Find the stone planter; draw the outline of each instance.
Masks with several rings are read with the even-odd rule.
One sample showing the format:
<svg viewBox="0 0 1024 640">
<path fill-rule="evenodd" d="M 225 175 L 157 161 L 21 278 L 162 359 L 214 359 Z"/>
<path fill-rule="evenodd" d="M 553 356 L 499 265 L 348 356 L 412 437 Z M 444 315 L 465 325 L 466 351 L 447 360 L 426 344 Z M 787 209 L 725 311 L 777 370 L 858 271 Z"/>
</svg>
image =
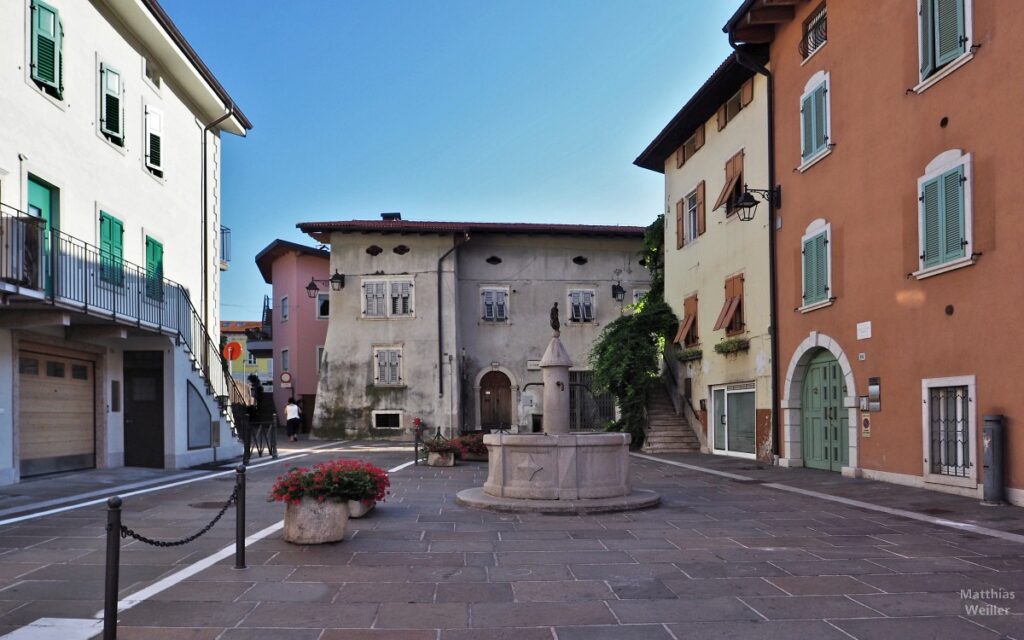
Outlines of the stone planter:
<svg viewBox="0 0 1024 640">
<path fill-rule="evenodd" d="M 426 463 L 428 466 L 443 467 L 453 467 L 455 464 L 455 454 L 450 452 L 446 453 L 428 452 Z"/>
<path fill-rule="evenodd" d="M 347 504 L 349 514 L 349 518 L 361 518 L 375 508 L 376 502 L 372 502 L 368 505 L 358 500 L 349 500 Z"/>
<path fill-rule="evenodd" d="M 303 498 L 299 504 L 287 504 L 285 513 L 283 535 L 285 541 L 297 544 L 319 544 L 343 540 L 349 515 L 348 503 L 328 500 L 321 503 L 311 498 Z"/>
</svg>

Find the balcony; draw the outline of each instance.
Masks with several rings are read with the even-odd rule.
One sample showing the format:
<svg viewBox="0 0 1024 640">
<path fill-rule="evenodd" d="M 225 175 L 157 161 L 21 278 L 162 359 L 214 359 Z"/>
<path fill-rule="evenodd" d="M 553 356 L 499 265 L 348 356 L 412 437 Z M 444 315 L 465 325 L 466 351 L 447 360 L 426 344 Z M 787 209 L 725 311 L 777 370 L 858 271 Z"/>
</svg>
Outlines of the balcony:
<svg viewBox="0 0 1024 640">
<path fill-rule="evenodd" d="M 201 371 L 212 394 L 234 402 L 236 392 L 217 343 L 213 341 L 183 286 L 164 277 L 162 272 L 153 273 L 56 229 L 47 230 L 42 220 L 0 203 L 0 292 L 9 303 L 0 314 L 8 310 L 30 310 L 51 306 L 76 313 L 77 324 L 95 324 L 96 317 L 138 331 L 172 336 L 191 356 L 196 369 Z M 77 318 L 78 313 L 88 318 Z"/>
<path fill-rule="evenodd" d="M 220 228 L 220 244 L 219 265 L 221 271 L 225 271 L 229 268 L 231 260 L 231 228 L 221 225 Z"/>
</svg>

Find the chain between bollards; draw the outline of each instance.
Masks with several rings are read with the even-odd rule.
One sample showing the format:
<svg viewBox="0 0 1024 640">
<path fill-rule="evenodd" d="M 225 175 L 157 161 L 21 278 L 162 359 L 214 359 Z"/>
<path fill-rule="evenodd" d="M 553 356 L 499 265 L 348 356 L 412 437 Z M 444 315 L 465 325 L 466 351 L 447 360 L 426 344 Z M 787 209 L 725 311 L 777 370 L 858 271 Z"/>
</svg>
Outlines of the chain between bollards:
<svg viewBox="0 0 1024 640">
<path fill-rule="evenodd" d="M 236 528 L 235 551 L 235 569 L 246 569 L 245 556 L 245 517 L 246 495 L 245 491 L 246 487 L 246 465 L 240 464 L 236 469 Z"/>
<path fill-rule="evenodd" d="M 119 587 L 119 559 L 121 532 L 121 512 L 122 500 L 118 495 L 107 499 L 107 543 L 106 552 L 107 556 L 105 582 L 103 632 L 103 640 L 116 640 L 117 630 L 118 597 Z"/>
</svg>

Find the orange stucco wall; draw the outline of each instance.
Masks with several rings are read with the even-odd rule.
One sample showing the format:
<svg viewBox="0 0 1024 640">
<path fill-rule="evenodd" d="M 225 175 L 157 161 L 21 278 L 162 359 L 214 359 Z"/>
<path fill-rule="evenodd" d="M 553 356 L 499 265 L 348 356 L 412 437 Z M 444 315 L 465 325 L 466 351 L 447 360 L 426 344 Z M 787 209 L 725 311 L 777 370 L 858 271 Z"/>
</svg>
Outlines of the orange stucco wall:
<svg viewBox="0 0 1024 640">
<path fill-rule="evenodd" d="M 1019 47 L 1024 15 L 1017 3 L 974 0 L 972 34 L 980 48 L 971 60 L 920 94 L 906 91 L 918 84 L 917 9 L 913 0 L 872 3 L 870 10 L 851 0 L 828 0 L 828 42 L 802 66 L 798 47 L 803 21 L 819 3 L 799 4 L 794 19 L 778 27 L 771 48 L 771 65 L 775 80 L 776 177 L 783 190 L 782 227 L 777 231 L 780 365 L 783 376 L 798 345 L 814 330 L 835 339 L 851 363 L 856 387 L 848 395 L 866 395 L 868 376 L 881 377 L 882 411 L 873 414 L 870 438 L 858 437 L 859 468 L 921 477 L 923 467 L 922 378 L 976 375 L 977 395 L 973 408 L 980 443 L 983 414 L 1006 414 L 1009 486 L 1024 489 L 1024 379 L 1022 315 L 1024 308 L 1024 210 L 1021 196 L 1024 185 L 1024 64 Z M 920 280 L 907 276 L 918 269 L 918 180 L 933 157 L 951 148 L 972 154 L 974 251 L 982 254 L 974 265 Z M 831 74 L 832 153 L 802 173 L 795 171 L 800 163 L 800 98 L 807 80 L 820 69 Z M 801 305 L 801 239 L 809 222 L 820 217 L 832 224 L 832 306 L 805 313 L 794 310 Z M 857 341 L 856 324 L 871 320 L 873 337 Z M 981 482 L 980 454 L 975 468 Z"/>
</svg>

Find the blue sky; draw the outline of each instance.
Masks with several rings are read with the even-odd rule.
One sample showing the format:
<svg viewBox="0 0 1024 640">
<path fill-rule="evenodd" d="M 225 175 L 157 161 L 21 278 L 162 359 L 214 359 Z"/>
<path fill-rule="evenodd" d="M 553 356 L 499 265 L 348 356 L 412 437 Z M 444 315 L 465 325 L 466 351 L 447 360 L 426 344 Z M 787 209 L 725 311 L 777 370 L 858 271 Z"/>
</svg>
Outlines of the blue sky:
<svg viewBox="0 0 1024 640">
<path fill-rule="evenodd" d="M 225 136 L 222 191 L 224 222 L 233 229 L 233 262 L 222 282 L 222 319 L 257 319 L 267 287 L 256 270 L 252 257 L 275 238 L 313 243 L 293 226 L 300 221 L 376 217 L 381 211 L 401 211 L 406 219 L 521 221 L 647 225 L 663 207 L 663 177 L 630 164 L 730 51 L 721 28 L 740 0 L 504 0 L 299 0 L 291 2 L 219 0 L 162 0 L 163 6 L 255 125 L 247 139 Z"/>
</svg>

